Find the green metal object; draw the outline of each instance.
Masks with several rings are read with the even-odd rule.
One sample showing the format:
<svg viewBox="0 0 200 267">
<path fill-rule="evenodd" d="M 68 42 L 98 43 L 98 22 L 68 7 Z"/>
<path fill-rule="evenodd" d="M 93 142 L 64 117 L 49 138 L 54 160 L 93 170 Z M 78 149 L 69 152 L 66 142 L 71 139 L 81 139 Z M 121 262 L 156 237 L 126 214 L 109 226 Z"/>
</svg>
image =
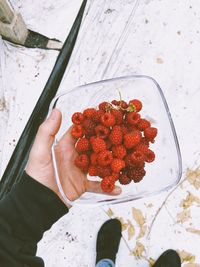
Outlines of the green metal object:
<svg viewBox="0 0 200 267">
<path fill-rule="evenodd" d="M 30 150 L 39 126 L 43 121 L 47 115 L 50 103 L 54 96 L 55 96 L 60 84 L 71 56 L 77 37 L 81 23 L 87 0 L 84 0 L 81 6 L 77 16 L 69 34 L 64 44 L 62 49 L 59 54 L 55 64 L 48 80 L 38 101 L 27 123 L 23 132 L 13 153 L 5 171 L 0 182 L 0 199 L 6 195 L 10 190 L 15 183 L 20 180 L 23 172 L 25 168 Z"/>
</svg>

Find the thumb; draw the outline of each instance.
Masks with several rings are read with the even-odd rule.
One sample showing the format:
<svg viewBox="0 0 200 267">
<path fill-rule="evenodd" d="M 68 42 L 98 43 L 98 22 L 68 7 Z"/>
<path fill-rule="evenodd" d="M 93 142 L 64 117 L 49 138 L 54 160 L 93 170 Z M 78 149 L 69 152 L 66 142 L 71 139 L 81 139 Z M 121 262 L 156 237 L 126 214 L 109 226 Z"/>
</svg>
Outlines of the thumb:
<svg viewBox="0 0 200 267">
<path fill-rule="evenodd" d="M 58 109 L 54 109 L 48 118 L 48 119 L 43 122 L 40 126 L 37 133 L 34 144 L 34 147 L 38 149 L 42 149 L 47 150 L 51 149 L 52 146 L 56 135 L 60 127 L 61 123 L 62 116 L 60 111 Z"/>
</svg>

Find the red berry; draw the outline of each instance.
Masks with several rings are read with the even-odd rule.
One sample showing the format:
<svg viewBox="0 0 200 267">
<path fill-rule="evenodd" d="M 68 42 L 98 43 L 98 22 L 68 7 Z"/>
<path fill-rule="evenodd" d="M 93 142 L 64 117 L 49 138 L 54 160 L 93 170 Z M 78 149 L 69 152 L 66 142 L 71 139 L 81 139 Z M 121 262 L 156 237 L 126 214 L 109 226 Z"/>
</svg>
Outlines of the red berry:
<svg viewBox="0 0 200 267">
<path fill-rule="evenodd" d="M 128 177 L 126 173 L 122 174 L 119 175 L 119 180 L 120 184 L 125 185 L 129 184 L 130 183 L 132 179 Z"/>
<path fill-rule="evenodd" d="M 111 149 L 112 145 L 111 141 L 108 139 L 105 140 L 106 144 L 106 147 L 109 151 Z"/>
<path fill-rule="evenodd" d="M 143 168 L 131 168 L 133 169 L 129 169 L 127 172 L 127 176 L 132 179 L 135 183 L 140 182 L 144 176 L 145 176 L 146 172 Z"/>
<path fill-rule="evenodd" d="M 145 158 L 144 160 L 144 156 L 143 153 L 139 151 L 136 151 L 131 154 L 131 159 L 134 165 L 137 165 L 143 162 L 144 162 Z"/>
<path fill-rule="evenodd" d="M 104 166 L 106 167 L 100 166 L 98 166 L 96 167 L 97 171 L 99 177 L 103 178 L 107 176 L 110 176 L 112 172 L 111 168 L 109 167 L 111 166 Z"/>
<path fill-rule="evenodd" d="M 83 129 L 81 125 L 73 125 L 73 127 L 71 131 L 71 135 L 75 138 L 78 138 L 76 139 L 83 137 L 84 133 L 83 134 Z"/>
<path fill-rule="evenodd" d="M 127 154 L 129 155 L 126 155 L 124 159 L 126 167 L 133 167 L 134 165 L 132 161 L 132 159 L 131 154 Z"/>
<path fill-rule="evenodd" d="M 134 99 L 135 100 L 130 100 L 129 102 L 129 106 L 130 104 L 134 105 L 135 109 L 135 111 L 139 112 L 142 108 L 142 102 L 140 100 Z"/>
<path fill-rule="evenodd" d="M 114 180 L 112 176 L 108 176 L 104 178 L 101 182 L 101 187 L 102 191 L 107 192 L 105 193 L 109 193 L 112 192 L 115 186 Z"/>
<path fill-rule="evenodd" d="M 99 125 L 95 127 L 95 132 L 98 138 L 99 137 L 103 139 L 107 138 L 109 136 L 110 132 L 109 128 L 106 127 L 102 125 Z"/>
<path fill-rule="evenodd" d="M 90 156 L 90 160 L 92 165 L 96 166 L 98 163 L 97 159 L 98 161 L 98 154 L 96 153 L 92 153 Z"/>
<path fill-rule="evenodd" d="M 116 158 L 123 159 L 125 156 L 127 152 L 126 151 L 126 147 L 125 149 L 124 145 L 116 145 L 112 147 L 113 156 Z"/>
<path fill-rule="evenodd" d="M 137 125 L 137 127 L 140 131 L 144 131 L 145 129 L 151 126 L 150 122 L 148 120 L 144 119 L 140 119 Z"/>
<path fill-rule="evenodd" d="M 128 147 L 128 149 L 133 147 L 140 143 L 140 141 L 142 137 L 141 133 L 138 131 L 133 131 L 135 132 L 128 133 L 124 135 L 124 144 L 127 149 Z"/>
<path fill-rule="evenodd" d="M 154 142 L 154 139 L 157 135 L 157 128 L 151 127 L 149 127 L 144 130 L 144 135 L 146 139 L 152 142 L 153 140 Z"/>
<path fill-rule="evenodd" d="M 94 151 L 94 152 L 98 153 L 102 151 L 106 150 L 106 145 L 105 141 L 101 138 L 100 137 L 96 137 L 92 139 L 91 142 L 92 147 Z"/>
<path fill-rule="evenodd" d="M 93 114 L 92 119 L 93 121 L 97 123 L 101 121 L 100 120 L 101 116 L 105 113 L 103 110 L 95 110 L 97 111 Z"/>
<path fill-rule="evenodd" d="M 115 116 L 110 113 L 105 113 L 105 114 L 101 116 L 101 122 L 104 126 L 109 127 L 114 126 L 116 121 Z"/>
<path fill-rule="evenodd" d="M 123 100 L 118 101 L 118 104 L 119 102 L 118 106 L 124 109 L 127 109 L 128 108 L 128 104 Z"/>
<path fill-rule="evenodd" d="M 90 150 L 91 147 L 90 144 L 89 140 L 86 138 L 82 138 L 81 140 L 80 138 L 76 144 L 76 149 L 80 154 L 80 152 L 84 152 Z"/>
<path fill-rule="evenodd" d="M 86 136 L 89 137 L 95 135 L 95 131 L 96 123 L 92 121 L 92 120 L 88 118 L 89 119 L 85 119 L 82 124 L 84 131 Z"/>
<path fill-rule="evenodd" d="M 83 115 L 84 117 L 92 119 L 92 118 L 96 112 L 96 109 L 92 108 L 88 108 L 83 111 Z"/>
<path fill-rule="evenodd" d="M 112 172 L 112 174 L 111 174 L 115 181 L 117 181 L 119 177 L 119 173 Z"/>
<path fill-rule="evenodd" d="M 88 170 L 88 174 L 91 176 L 97 176 L 98 174 L 96 166 L 93 166 L 91 165 Z"/>
<path fill-rule="evenodd" d="M 148 149 L 146 153 L 145 151 L 144 158 L 145 156 L 145 161 L 149 163 L 153 162 L 155 159 L 155 154 L 152 150 Z"/>
<path fill-rule="evenodd" d="M 123 112 L 121 110 L 113 109 L 111 110 L 111 114 L 115 116 L 116 121 L 116 125 L 121 125 L 123 122 Z"/>
<path fill-rule="evenodd" d="M 99 104 L 99 110 L 107 111 L 110 107 L 111 109 L 111 106 L 109 102 L 103 102 Z"/>
<path fill-rule="evenodd" d="M 75 165 L 82 170 L 86 171 L 88 168 L 89 163 L 89 159 L 88 155 L 84 154 L 80 155 L 78 155 L 75 159 Z"/>
<path fill-rule="evenodd" d="M 112 153 L 110 151 L 106 150 L 101 152 L 100 152 L 98 156 L 98 164 L 101 166 L 106 166 L 110 165 L 113 159 Z"/>
<path fill-rule="evenodd" d="M 73 114 L 72 117 L 72 122 L 75 124 L 79 124 L 77 125 L 81 124 L 84 118 L 83 114 L 79 112 L 77 112 Z"/>
<path fill-rule="evenodd" d="M 139 143 L 135 148 L 136 151 L 139 151 L 143 153 L 144 155 L 148 150 L 148 145 L 141 143 Z"/>
<path fill-rule="evenodd" d="M 118 145 L 122 143 L 123 134 L 121 128 L 122 127 L 115 125 L 117 126 L 114 126 L 109 137 L 110 140 L 113 145 Z"/>
<path fill-rule="evenodd" d="M 140 118 L 140 114 L 139 114 L 136 112 L 131 112 L 129 113 L 128 113 L 126 117 L 127 123 L 131 125 L 135 125 L 139 122 Z"/>
<path fill-rule="evenodd" d="M 113 172 L 118 173 L 125 167 L 125 162 L 124 161 L 120 159 L 114 158 L 111 164 L 111 168 Z"/>
</svg>

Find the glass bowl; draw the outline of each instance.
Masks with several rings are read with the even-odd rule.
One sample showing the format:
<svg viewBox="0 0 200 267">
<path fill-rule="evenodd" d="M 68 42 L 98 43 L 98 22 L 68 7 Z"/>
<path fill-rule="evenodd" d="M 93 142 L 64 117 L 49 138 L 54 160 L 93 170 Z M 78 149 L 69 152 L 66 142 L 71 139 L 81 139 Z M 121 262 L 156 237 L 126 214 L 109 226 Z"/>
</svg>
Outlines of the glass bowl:
<svg viewBox="0 0 200 267">
<path fill-rule="evenodd" d="M 143 104 L 143 108 L 140 113 L 142 117 L 146 118 L 151 121 L 153 127 L 159 128 L 155 143 L 150 146 L 157 156 L 154 162 L 145 165 L 146 174 L 142 181 L 138 183 L 132 182 L 126 186 L 120 185 L 122 192 L 119 196 L 109 196 L 105 194 L 85 193 L 78 199 L 73 202 L 73 204 L 110 204 L 126 202 L 152 195 L 170 189 L 178 183 L 181 177 L 182 171 L 182 164 L 180 151 L 176 133 L 167 103 L 163 93 L 157 82 L 152 77 L 141 75 L 134 75 L 132 76 L 120 77 L 96 82 L 74 88 L 56 96 L 52 101 L 50 106 L 49 113 L 55 107 L 61 111 L 62 115 L 62 122 L 60 130 L 56 136 L 56 140 L 51 151 L 55 152 L 54 147 L 57 142 L 71 125 L 71 117 L 74 112 L 80 112 L 89 107 L 97 107 L 100 102 L 107 101 L 109 102 L 115 99 L 119 100 L 119 90 L 123 100 L 127 101 L 133 99 L 137 99 L 141 100 Z M 56 160 L 56 155 L 54 152 L 54 166 L 58 185 L 63 178 L 64 174 L 62 170 L 62 164 Z M 100 181 L 99 177 L 88 177 L 88 179 Z M 62 183 L 59 189 L 62 192 Z"/>
</svg>

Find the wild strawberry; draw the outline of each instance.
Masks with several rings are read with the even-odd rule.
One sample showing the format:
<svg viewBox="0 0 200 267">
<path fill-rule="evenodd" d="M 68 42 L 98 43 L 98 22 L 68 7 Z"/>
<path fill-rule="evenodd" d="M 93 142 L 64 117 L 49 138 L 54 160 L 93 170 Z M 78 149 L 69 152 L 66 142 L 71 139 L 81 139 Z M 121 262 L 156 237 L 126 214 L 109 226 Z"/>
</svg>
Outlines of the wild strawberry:
<svg viewBox="0 0 200 267">
<path fill-rule="evenodd" d="M 111 109 L 111 106 L 109 102 L 103 102 L 99 104 L 99 110 L 107 111 L 110 107 Z"/>
<path fill-rule="evenodd" d="M 78 155 L 75 159 L 75 162 L 74 162 L 76 166 L 82 170 L 86 171 L 88 168 L 89 163 L 89 159 L 88 155 L 84 154 L 80 154 L 82 155 Z"/>
<path fill-rule="evenodd" d="M 121 130 L 123 134 L 123 135 L 127 134 L 129 131 L 127 126 L 123 125 L 121 126 Z"/>
<path fill-rule="evenodd" d="M 116 121 L 116 125 L 121 125 L 123 122 L 123 112 L 121 110 L 113 109 L 111 110 L 111 114 L 115 116 Z"/>
<path fill-rule="evenodd" d="M 137 165 L 143 162 L 144 162 L 145 158 L 144 160 L 144 156 L 143 153 L 139 151 L 136 151 L 131 154 L 131 159 L 134 165 Z"/>
<path fill-rule="evenodd" d="M 135 147 L 135 151 L 139 151 L 143 153 L 144 155 L 148 150 L 148 148 L 149 146 L 145 144 L 141 143 L 140 143 Z"/>
<path fill-rule="evenodd" d="M 109 167 L 111 166 L 104 166 L 106 167 L 102 166 L 96 166 L 96 169 L 99 177 L 102 178 L 107 177 L 105 176 L 110 176 L 112 172 L 111 168 Z"/>
<path fill-rule="evenodd" d="M 109 127 L 114 126 L 116 121 L 115 116 L 110 113 L 105 113 L 105 114 L 101 116 L 101 122 L 104 126 Z"/>
<path fill-rule="evenodd" d="M 113 159 L 112 153 L 110 151 L 106 150 L 101 152 L 100 152 L 98 156 L 98 164 L 101 166 L 106 166 L 110 165 Z"/>
<path fill-rule="evenodd" d="M 82 121 L 82 127 L 83 125 L 84 132 L 87 138 L 88 137 L 95 135 L 95 128 L 96 126 L 95 121 L 94 123 L 91 119 L 87 118 L 89 119 L 84 119 L 83 123 Z"/>
<path fill-rule="evenodd" d="M 88 174 L 91 176 L 97 176 L 98 174 L 96 166 L 91 165 L 88 169 Z"/>
<path fill-rule="evenodd" d="M 100 120 L 101 116 L 105 114 L 105 111 L 101 110 L 95 110 L 97 111 L 93 114 L 92 119 L 93 121 L 97 123 L 101 121 Z"/>
<path fill-rule="evenodd" d="M 92 165 L 95 166 L 98 164 L 98 160 L 97 162 L 98 158 L 98 154 L 96 153 L 92 153 L 90 156 L 90 160 Z"/>
<path fill-rule="evenodd" d="M 146 172 L 143 168 L 131 168 L 133 169 L 129 169 L 127 172 L 127 176 L 132 179 L 135 183 L 140 182 L 144 176 L 145 176 Z"/>
<path fill-rule="evenodd" d="M 100 137 L 96 137 L 92 139 L 91 142 L 92 147 L 94 151 L 94 152 L 98 153 L 102 151 L 106 150 L 106 145 L 105 141 L 101 138 Z"/>
<path fill-rule="evenodd" d="M 119 104 L 119 101 L 115 100 L 112 100 L 111 103 L 116 106 L 120 105 Z"/>
<path fill-rule="evenodd" d="M 125 185 L 129 184 L 130 183 L 132 179 L 128 177 L 126 173 L 121 174 L 119 176 L 119 180 L 120 184 Z"/>
<path fill-rule="evenodd" d="M 143 131 L 147 128 L 151 126 L 150 122 L 148 120 L 144 119 L 140 119 L 138 123 L 137 124 L 137 128 L 141 131 Z"/>
<path fill-rule="evenodd" d="M 112 147 L 113 156 L 116 158 L 123 159 L 125 156 L 127 152 L 126 151 L 126 147 L 125 149 L 124 145 L 116 145 Z"/>
<path fill-rule="evenodd" d="M 110 150 L 112 146 L 112 144 L 110 140 L 109 139 L 105 139 L 106 146 L 107 150 Z"/>
<path fill-rule="evenodd" d="M 102 191 L 108 193 L 112 192 L 115 186 L 115 184 L 114 180 L 112 176 L 108 176 L 104 178 L 101 182 L 101 187 Z"/>
<path fill-rule="evenodd" d="M 78 125 L 81 124 L 84 118 L 83 114 L 79 112 L 77 112 L 73 114 L 72 117 L 72 121 L 73 123 Z"/>
<path fill-rule="evenodd" d="M 86 138 L 82 138 L 81 140 L 80 138 L 76 144 L 76 149 L 80 154 L 80 152 L 84 152 L 90 150 L 91 147 L 90 144 L 89 140 Z"/>
<path fill-rule="evenodd" d="M 127 109 L 128 108 L 128 104 L 123 100 L 119 100 L 121 101 L 118 101 L 118 106 L 124 109 Z"/>
<path fill-rule="evenodd" d="M 144 130 L 144 135 L 146 139 L 152 142 L 153 140 L 154 142 L 154 139 L 157 135 L 157 128 L 151 127 L 149 127 Z"/>
<path fill-rule="evenodd" d="M 88 108 L 83 111 L 83 115 L 84 117 L 92 119 L 92 118 L 96 112 L 96 109 L 92 108 Z"/>
<path fill-rule="evenodd" d="M 148 149 L 146 153 L 145 151 L 144 158 L 145 156 L 145 161 L 149 163 L 153 162 L 155 159 L 155 154 L 152 150 Z"/>
<path fill-rule="evenodd" d="M 143 144 L 147 146 L 148 148 L 149 146 L 149 141 L 144 137 L 142 137 L 141 142 L 141 144 Z"/>
<path fill-rule="evenodd" d="M 125 167 L 125 163 L 124 161 L 120 159 L 114 158 L 112 162 L 111 163 L 111 168 L 113 172 L 118 173 Z"/>
<path fill-rule="evenodd" d="M 115 181 L 117 181 L 119 177 L 119 173 L 112 172 L 112 174 L 111 174 Z"/>
<path fill-rule="evenodd" d="M 99 125 L 95 127 L 95 132 L 98 138 L 99 137 L 103 139 L 107 138 L 109 136 L 110 132 L 109 128 L 106 127 L 102 125 Z"/>
<path fill-rule="evenodd" d="M 114 126 L 109 137 L 110 140 L 113 145 L 118 145 L 122 143 L 123 134 L 122 133 L 121 127 L 116 125 L 117 126 Z"/>
<path fill-rule="evenodd" d="M 124 159 L 126 167 L 133 167 L 134 165 L 132 161 L 132 159 L 131 154 L 127 154 Z"/>
<path fill-rule="evenodd" d="M 71 131 L 71 135 L 75 138 L 77 139 L 83 137 L 84 133 L 83 134 L 83 129 L 81 125 L 73 125 L 73 127 Z"/>
<path fill-rule="evenodd" d="M 138 131 L 133 131 L 135 132 L 128 133 L 124 135 L 124 144 L 127 149 L 128 147 L 128 149 L 133 147 L 140 143 L 140 141 L 142 137 L 141 133 Z"/>
<path fill-rule="evenodd" d="M 135 125 L 139 122 L 140 118 L 140 114 L 139 114 L 136 112 L 131 112 L 129 113 L 128 113 L 126 117 L 127 123 L 131 125 Z"/>
<path fill-rule="evenodd" d="M 139 112 L 142 108 L 142 102 L 140 100 L 134 99 L 135 100 L 130 100 L 129 102 L 129 106 L 130 104 L 134 105 L 135 109 L 135 111 Z"/>
</svg>

